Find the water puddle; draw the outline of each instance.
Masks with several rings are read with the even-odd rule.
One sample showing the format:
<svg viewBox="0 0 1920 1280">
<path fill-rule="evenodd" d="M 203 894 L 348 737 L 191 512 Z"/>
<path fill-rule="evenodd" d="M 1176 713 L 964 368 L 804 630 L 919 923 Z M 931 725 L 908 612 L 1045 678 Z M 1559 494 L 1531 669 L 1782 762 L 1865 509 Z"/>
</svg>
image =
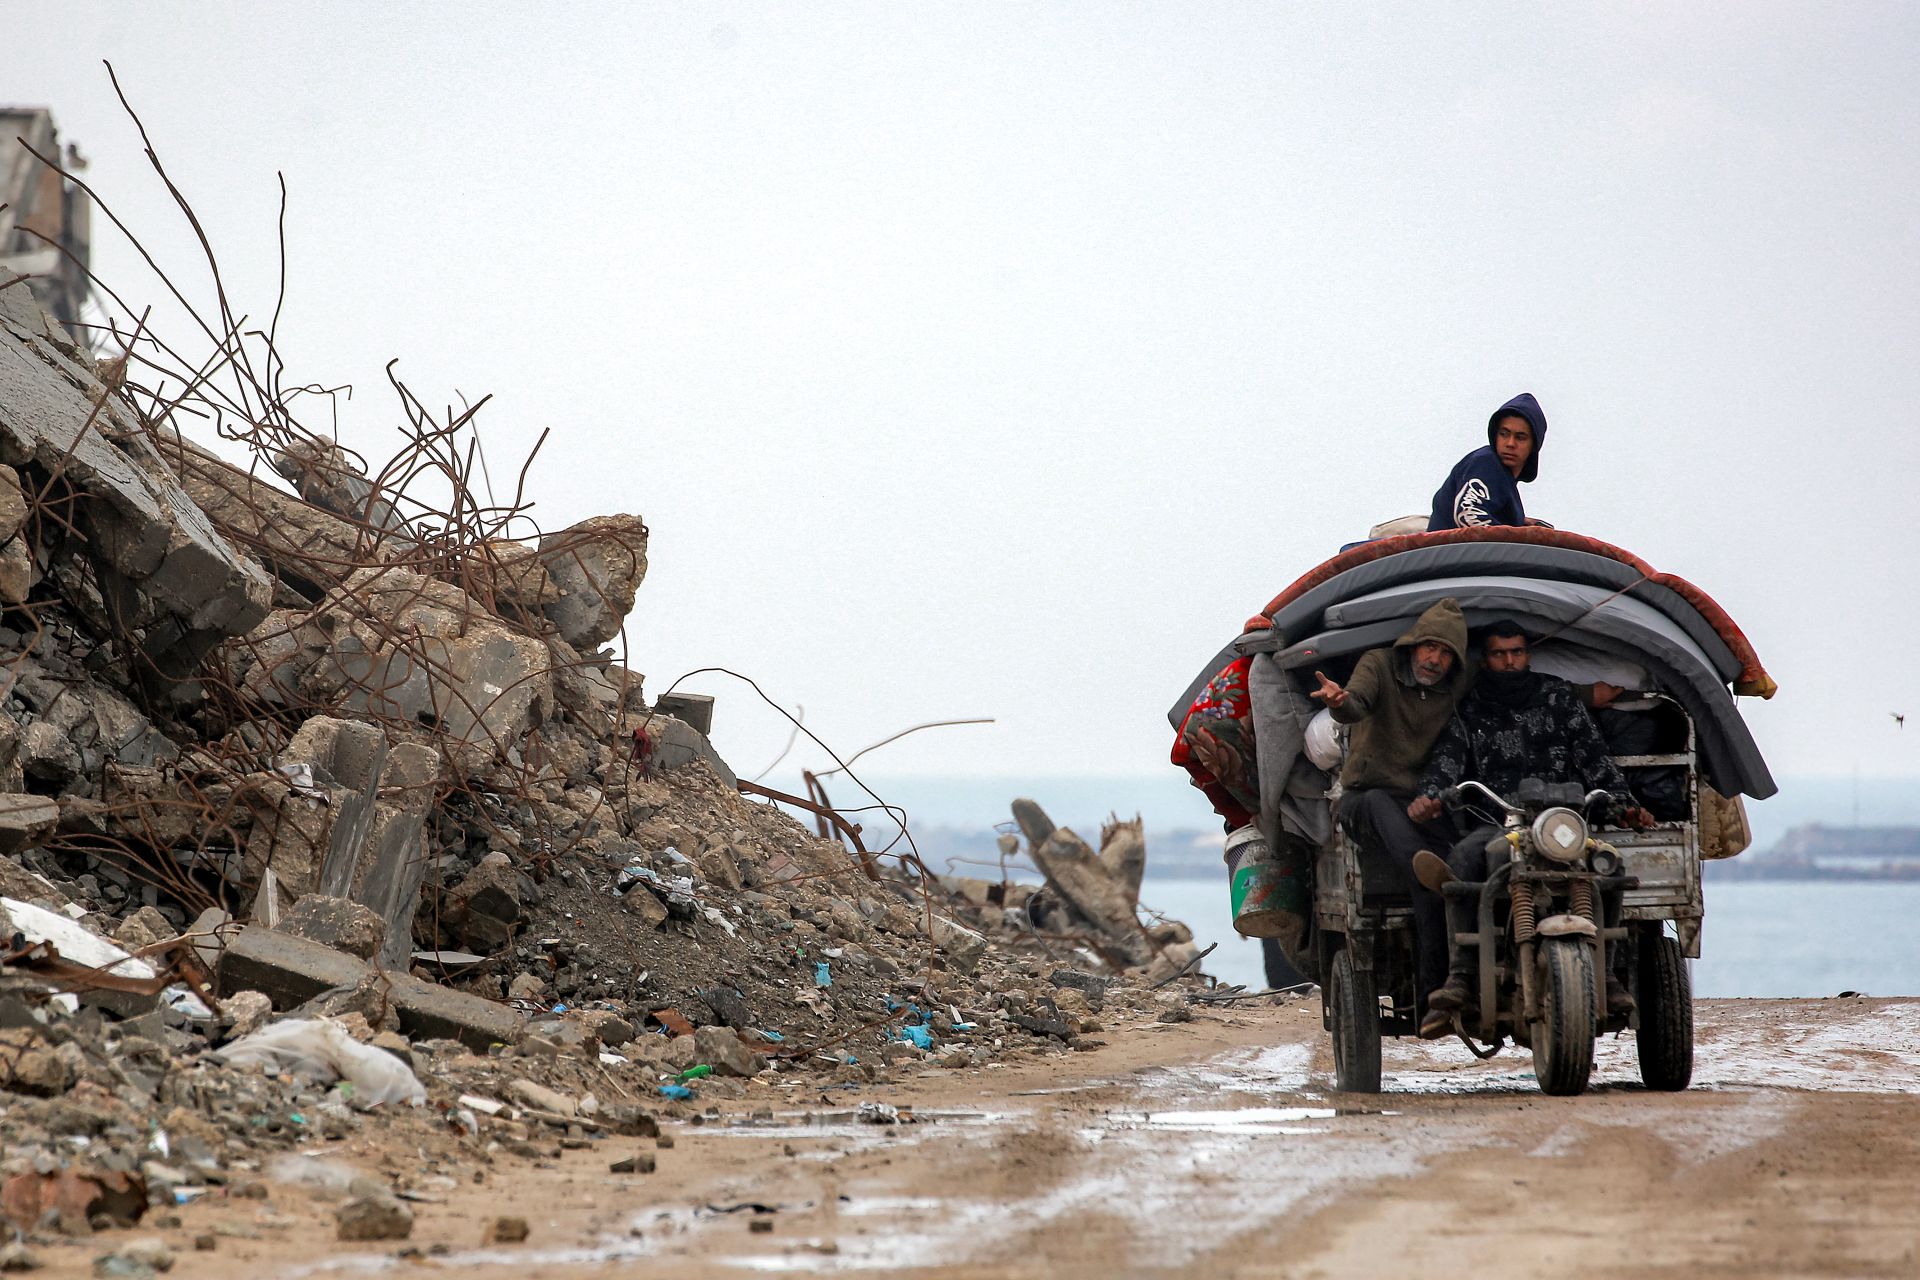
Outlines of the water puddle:
<svg viewBox="0 0 1920 1280">
<path fill-rule="evenodd" d="M 1334 1108 L 1282 1107 L 1278 1108 L 1242 1108 L 1230 1110 L 1197 1110 L 1150 1112 L 1145 1114 L 1140 1123 L 1149 1129 L 1196 1133 L 1212 1133 L 1236 1135 L 1312 1135 L 1327 1132 L 1326 1128 L 1302 1124 L 1306 1120 L 1332 1120 L 1338 1113 Z M 1110 1122 L 1127 1123 L 1120 1117 L 1109 1117 Z"/>
</svg>

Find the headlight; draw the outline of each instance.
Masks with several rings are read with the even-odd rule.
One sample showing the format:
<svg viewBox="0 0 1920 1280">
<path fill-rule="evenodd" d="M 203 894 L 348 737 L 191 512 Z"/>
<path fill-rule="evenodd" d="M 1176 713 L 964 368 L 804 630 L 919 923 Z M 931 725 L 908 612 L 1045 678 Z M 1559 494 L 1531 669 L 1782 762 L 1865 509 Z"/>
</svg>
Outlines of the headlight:
<svg viewBox="0 0 1920 1280">
<path fill-rule="evenodd" d="M 1584 855 L 1589 830 L 1584 819 L 1572 809 L 1557 807 L 1542 812 L 1532 825 L 1531 833 L 1534 846 L 1543 856 L 1556 861 L 1570 863 L 1578 860 Z"/>
</svg>

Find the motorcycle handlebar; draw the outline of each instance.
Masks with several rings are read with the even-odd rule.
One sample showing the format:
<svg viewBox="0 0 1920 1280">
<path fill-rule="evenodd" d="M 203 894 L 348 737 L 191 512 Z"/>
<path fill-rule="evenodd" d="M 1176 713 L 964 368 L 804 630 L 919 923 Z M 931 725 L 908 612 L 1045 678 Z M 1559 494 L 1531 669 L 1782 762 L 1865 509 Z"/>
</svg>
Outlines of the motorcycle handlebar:
<svg viewBox="0 0 1920 1280">
<path fill-rule="evenodd" d="M 1482 783 L 1470 780 L 1448 788 L 1442 795 L 1442 800 L 1451 807 L 1456 807 L 1464 801 L 1467 791 L 1471 789 L 1479 792 L 1508 814 L 1521 814 L 1522 810 L 1510 804 Z"/>
</svg>

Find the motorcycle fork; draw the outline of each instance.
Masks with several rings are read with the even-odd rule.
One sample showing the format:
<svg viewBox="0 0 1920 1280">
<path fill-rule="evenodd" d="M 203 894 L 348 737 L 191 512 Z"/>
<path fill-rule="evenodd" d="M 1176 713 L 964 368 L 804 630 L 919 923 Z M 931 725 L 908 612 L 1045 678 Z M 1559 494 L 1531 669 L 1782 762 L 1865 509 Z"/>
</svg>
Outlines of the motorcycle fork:
<svg viewBox="0 0 1920 1280">
<path fill-rule="evenodd" d="M 1609 960 L 1607 941 L 1605 935 L 1606 923 L 1599 908 L 1599 899 L 1593 882 L 1589 877 L 1572 881 L 1569 887 L 1569 912 L 1586 918 L 1594 924 L 1595 930 L 1591 940 L 1595 950 L 1594 965 L 1594 1005 L 1597 1020 L 1603 1024 L 1607 1019 L 1606 982 Z"/>
<path fill-rule="evenodd" d="M 1520 1020 L 1529 1024 L 1540 1019 L 1541 1013 L 1538 1002 L 1539 985 L 1535 969 L 1537 947 L 1535 941 L 1536 909 L 1535 888 L 1531 883 L 1517 882 L 1510 885 L 1510 938 L 1514 945 L 1519 986 Z"/>
</svg>

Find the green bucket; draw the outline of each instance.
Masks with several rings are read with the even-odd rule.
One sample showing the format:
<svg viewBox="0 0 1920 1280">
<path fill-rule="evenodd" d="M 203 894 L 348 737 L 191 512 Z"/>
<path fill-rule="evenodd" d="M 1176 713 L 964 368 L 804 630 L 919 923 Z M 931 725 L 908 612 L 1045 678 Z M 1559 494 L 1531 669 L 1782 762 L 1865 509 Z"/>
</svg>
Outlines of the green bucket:
<svg viewBox="0 0 1920 1280">
<path fill-rule="evenodd" d="M 1257 830 L 1249 827 L 1240 829 L 1229 835 L 1226 851 L 1233 925 L 1236 931 L 1247 938 L 1280 937 L 1294 920 L 1294 914 L 1281 909 L 1280 900 L 1285 878 L 1267 843 Z"/>
</svg>

